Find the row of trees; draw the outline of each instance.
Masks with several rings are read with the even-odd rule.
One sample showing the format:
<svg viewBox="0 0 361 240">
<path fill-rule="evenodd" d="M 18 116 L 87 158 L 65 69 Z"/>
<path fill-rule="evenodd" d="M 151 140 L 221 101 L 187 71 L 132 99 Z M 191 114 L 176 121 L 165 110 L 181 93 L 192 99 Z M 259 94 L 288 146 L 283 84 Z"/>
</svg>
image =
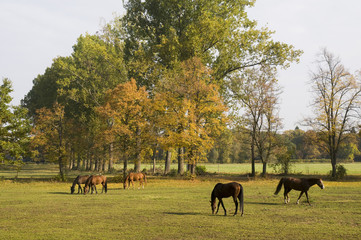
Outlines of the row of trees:
<svg viewBox="0 0 361 240">
<path fill-rule="evenodd" d="M 257 28 L 256 22 L 248 19 L 246 9 L 253 6 L 254 1 L 234 0 L 227 1 L 189 0 L 129 0 L 124 3 L 126 14 L 110 23 L 95 35 L 86 34 L 79 37 L 70 57 L 57 57 L 45 73 L 35 78 L 33 87 L 21 102 L 32 122 L 32 129 L 30 145 L 34 158 L 46 161 L 56 161 L 59 165 L 60 175 L 63 179 L 65 169 L 73 168 L 102 171 L 113 168 L 114 162 L 122 162 L 126 173 L 129 159 L 135 161 L 135 171 L 140 171 L 141 162 L 151 158 L 154 163 L 162 150 L 166 152 L 165 174 L 169 171 L 172 152 L 177 152 L 178 173 L 182 174 L 184 162 L 188 164 L 192 173 L 197 162 L 208 159 L 217 153 L 219 159 L 227 159 L 231 152 L 239 152 L 251 158 L 251 175 L 255 175 L 255 160 L 261 159 L 264 175 L 268 163 L 276 157 L 290 159 L 292 146 L 285 141 L 279 141 L 281 120 L 278 116 L 280 88 L 276 80 L 277 69 L 289 67 L 290 63 L 297 62 L 302 52 L 290 45 L 272 40 L 272 32 L 266 28 Z M 342 134 L 336 133 L 330 137 L 343 141 L 349 126 L 339 129 L 335 116 L 344 116 L 344 122 L 349 123 L 349 111 L 356 110 L 358 93 L 353 91 L 355 101 L 344 111 L 345 104 L 332 102 L 330 109 L 337 111 L 326 117 L 316 117 L 317 122 L 330 119 L 330 133 L 317 128 L 316 135 L 329 134 L 341 130 Z M 323 84 L 327 98 L 334 99 L 340 93 L 342 97 L 350 95 L 347 91 L 337 91 L 329 95 L 328 88 L 336 86 L 337 80 L 329 84 Z M 341 146 L 325 142 L 331 156 L 338 156 L 332 148 Z M 326 99 L 317 99 L 314 106 L 322 106 Z M 247 148 L 234 144 L 247 141 Z M 342 87 L 347 78 L 340 78 Z M 334 79 L 334 73 L 324 78 Z M 325 59 L 328 64 L 333 57 Z M 314 83 L 319 82 L 315 74 Z M 350 89 L 356 85 L 347 84 Z M 320 67 L 326 74 L 327 69 Z"/>
</svg>

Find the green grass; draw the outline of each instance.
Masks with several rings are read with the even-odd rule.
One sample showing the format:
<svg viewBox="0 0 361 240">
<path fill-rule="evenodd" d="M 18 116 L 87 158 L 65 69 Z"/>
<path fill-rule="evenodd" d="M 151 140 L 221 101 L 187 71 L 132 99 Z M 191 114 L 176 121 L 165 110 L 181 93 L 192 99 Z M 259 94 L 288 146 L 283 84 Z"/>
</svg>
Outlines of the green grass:
<svg viewBox="0 0 361 240">
<path fill-rule="evenodd" d="M 276 196 L 272 195 L 277 185 L 277 180 L 267 180 L 245 181 L 236 178 L 244 187 L 245 195 L 245 215 L 233 217 L 234 205 L 231 199 L 224 200 L 229 216 L 223 216 L 222 208 L 217 216 L 211 215 L 210 201 L 210 194 L 216 182 L 226 182 L 226 180 L 204 179 L 200 178 L 194 181 L 162 179 L 149 179 L 146 189 L 126 190 L 121 189 L 121 184 L 110 182 L 108 194 L 88 195 L 69 194 L 70 183 L 35 182 L 27 183 L 19 183 L 6 180 L 0 182 L 0 239 L 359 239 L 361 232 L 361 182 L 324 182 L 326 187 L 323 191 L 316 186 L 311 188 L 309 193 L 312 206 L 308 206 L 304 197 L 299 205 L 295 204 L 299 192 L 294 191 L 290 192 L 291 204 L 284 205 L 282 194 Z"/>
<path fill-rule="evenodd" d="M 58 167 L 54 164 L 26 164 L 18 174 L 18 178 L 23 179 L 23 178 L 30 179 L 47 179 L 54 178 L 54 176 L 58 175 Z M 251 172 L 251 166 L 249 163 L 235 164 L 215 164 L 201 163 L 200 166 L 205 166 L 207 172 L 211 173 L 230 174 L 246 174 Z M 331 163 L 295 163 L 292 167 L 290 173 L 298 175 L 300 174 L 305 175 L 327 175 L 331 169 Z M 347 170 L 347 174 L 351 176 L 361 176 L 361 163 L 357 162 L 358 163 L 342 163 Z M 15 170 L 0 170 L 0 177 L 7 179 L 13 179 L 17 174 Z M 86 172 L 72 171 L 68 173 L 68 178 L 72 179 L 79 174 L 90 174 Z M 256 165 L 256 171 L 258 174 L 262 172 L 262 164 L 258 163 Z M 268 166 L 267 172 L 271 174 L 276 174 L 272 167 Z M 141 168 L 151 169 L 152 167 L 148 164 L 143 164 Z M 177 164 L 172 164 L 170 168 L 177 169 Z M 157 165 L 157 167 L 163 169 L 164 165 Z M 120 164 L 115 166 L 119 169 L 121 168 Z"/>
</svg>

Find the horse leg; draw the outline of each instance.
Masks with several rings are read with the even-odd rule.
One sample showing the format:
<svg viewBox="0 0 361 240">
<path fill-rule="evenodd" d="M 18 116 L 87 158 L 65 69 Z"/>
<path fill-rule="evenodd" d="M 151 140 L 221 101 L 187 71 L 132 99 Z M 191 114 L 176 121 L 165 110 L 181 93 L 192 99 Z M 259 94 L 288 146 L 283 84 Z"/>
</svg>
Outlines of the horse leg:
<svg viewBox="0 0 361 240">
<path fill-rule="evenodd" d="M 82 194 L 82 189 L 80 184 L 78 182 L 78 193 L 79 195 L 79 190 L 80 190 Z"/>
<path fill-rule="evenodd" d="M 310 205 L 308 194 L 306 190 L 305 192 L 305 196 L 306 194 L 307 201 L 311 207 L 311 203 Z"/>
<path fill-rule="evenodd" d="M 238 204 L 237 197 L 233 197 L 233 198 L 235 205 L 236 209 L 235 207 L 235 212 L 233 216 L 235 216 L 237 213 L 238 208 Z"/>
<path fill-rule="evenodd" d="M 296 204 L 299 204 L 299 201 L 304 192 L 302 190 L 297 200 Z M 307 197 L 307 192 L 306 191 L 306 195 Z M 309 198 L 307 198 L 307 199 L 308 199 Z"/>
<path fill-rule="evenodd" d="M 284 188 L 284 203 L 287 204 L 288 202 L 289 197 L 288 196 L 288 189 Z"/>
<path fill-rule="evenodd" d="M 215 214 L 217 214 L 219 210 L 219 207 L 221 203 L 221 201 L 219 201 L 217 206 L 217 210 Z"/>
<path fill-rule="evenodd" d="M 140 189 L 142 185 L 142 179 L 139 179 L 139 185 L 138 189 Z"/>
<path fill-rule="evenodd" d="M 227 216 L 227 213 L 222 200 L 221 198 L 220 201 L 225 213 L 225 216 Z"/>
</svg>

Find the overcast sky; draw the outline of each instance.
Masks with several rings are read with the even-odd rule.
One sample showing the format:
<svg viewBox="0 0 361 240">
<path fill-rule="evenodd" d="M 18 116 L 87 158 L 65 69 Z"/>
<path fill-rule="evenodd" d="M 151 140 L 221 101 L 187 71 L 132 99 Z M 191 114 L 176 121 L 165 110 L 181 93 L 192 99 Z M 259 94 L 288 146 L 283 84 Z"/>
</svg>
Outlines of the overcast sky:
<svg viewBox="0 0 361 240">
<path fill-rule="evenodd" d="M 309 81 L 309 72 L 313 69 L 317 53 L 324 47 L 337 56 L 341 58 L 343 64 L 352 72 L 361 69 L 361 13 L 361 1 L 355 0 L 338 1 L 334 0 L 257 0 L 254 8 L 249 10 L 249 18 L 258 20 L 259 26 L 266 26 L 270 29 L 275 31 L 274 39 L 292 45 L 304 51 L 299 64 L 292 64 L 288 70 L 279 72 L 279 80 L 283 90 L 281 97 L 281 115 L 284 125 L 284 129 L 294 129 L 298 122 L 311 113 L 309 105 L 311 100 Z M 58 56 L 67 56 L 71 54 L 73 46 L 80 35 L 87 32 L 93 34 L 106 22 L 110 21 L 115 13 L 119 15 L 123 13 L 122 6 L 122 0 L 56 0 L 0 0 L 0 78 L 8 77 L 13 83 L 14 92 L 11 94 L 14 99 L 13 104 L 17 106 L 31 88 L 33 79 L 39 74 L 43 74 L 46 68 L 51 66 L 52 60 Z"/>
</svg>

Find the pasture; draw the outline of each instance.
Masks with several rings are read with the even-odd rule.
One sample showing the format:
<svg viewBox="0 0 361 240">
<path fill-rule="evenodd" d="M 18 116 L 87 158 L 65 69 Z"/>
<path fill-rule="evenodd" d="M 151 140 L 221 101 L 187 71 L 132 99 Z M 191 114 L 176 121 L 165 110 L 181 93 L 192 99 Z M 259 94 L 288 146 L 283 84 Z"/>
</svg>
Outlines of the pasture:
<svg viewBox="0 0 361 240">
<path fill-rule="evenodd" d="M 336 182 L 324 181 L 325 187 L 324 191 L 314 185 L 310 190 L 309 195 L 312 206 L 308 205 L 303 195 L 300 205 L 295 204 L 299 192 L 290 191 L 291 203 L 284 205 L 282 191 L 277 196 L 273 195 L 279 179 L 258 180 L 250 181 L 234 178 L 244 186 L 244 216 L 232 216 L 234 205 L 230 197 L 223 201 L 230 216 L 223 216 L 223 209 L 220 209 L 218 215 L 211 215 L 210 194 L 216 182 L 226 182 L 230 180 L 210 178 L 198 178 L 194 181 L 164 178 L 150 178 L 144 189 L 124 190 L 121 183 L 108 183 L 108 193 L 95 195 L 70 194 L 71 183 L 44 182 L 40 181 L 18 182 L 7 180 L 0 181 L 0 239 L 359 239 L 361 232 L 361 182 Z"/>
</svg>

